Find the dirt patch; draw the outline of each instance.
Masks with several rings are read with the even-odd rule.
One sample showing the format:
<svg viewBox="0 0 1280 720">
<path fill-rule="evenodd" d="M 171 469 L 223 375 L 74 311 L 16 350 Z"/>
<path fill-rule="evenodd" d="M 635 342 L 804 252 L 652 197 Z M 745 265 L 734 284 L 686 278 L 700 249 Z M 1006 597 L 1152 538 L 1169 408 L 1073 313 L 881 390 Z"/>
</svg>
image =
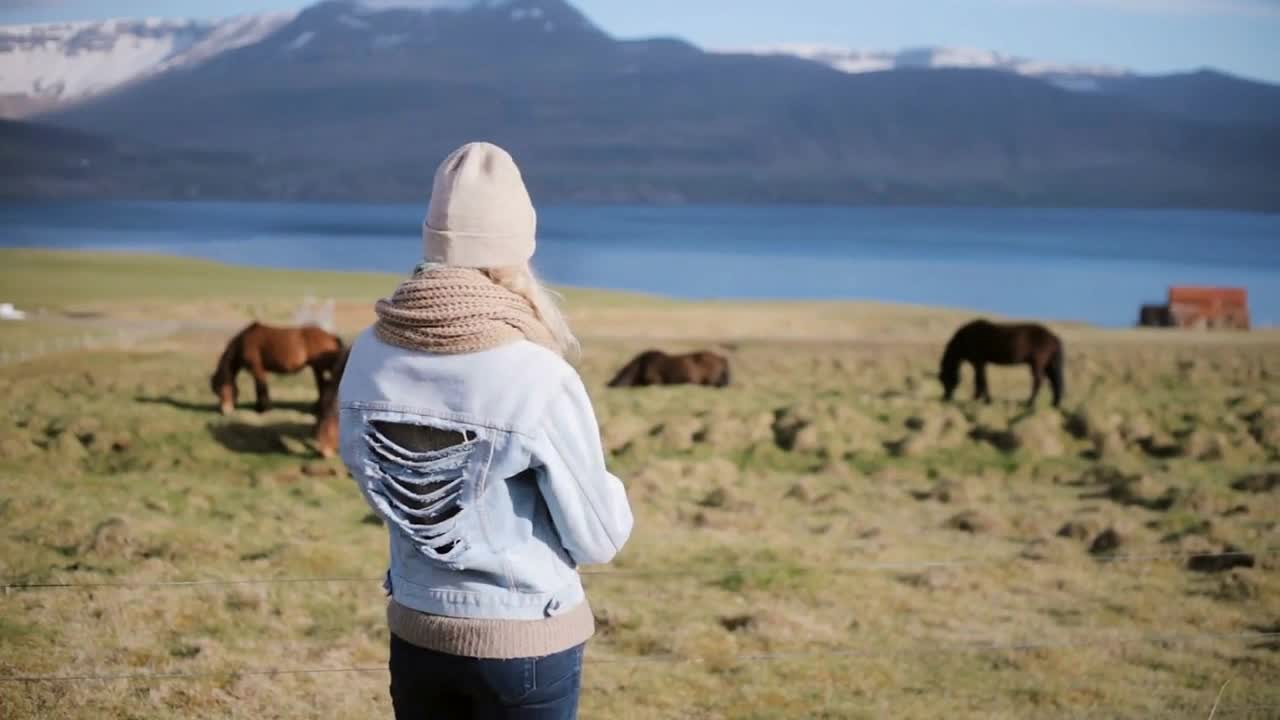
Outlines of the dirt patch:
<svg viewBox="0 0 1280 720">
<path fill-rule="evenodd" d="M 756 622 L 755 616 L 750 614 L 744 614 L 742 615 L 727 616 L 719 618 L 719 624 L 726 630 L 730 632 L 737 632 L 752 629 Z"/>
<path fill-rule="evenodd" d="M 783 408 L 776 411 L 772 424 L 772 429 L 774 441 L 778 448 L 788 452 L 800 449 L 801 433 L 812 426 L 812 420 L 791 408 Z M 812 432 L 805 439 L 807 444 L 812 438 Z"/>
<path fill-rule="evenodd" d="M 1250 431 L 1257 442 L 1272 453 L 1280 453 L 1280 405 L 1272 404 L 1272 405 L 1253 415 L 1250 427 Z"/>
<path fill-rule="evenodd" d="M 1112 554 L 1124 544 L 1124 540 L 1120 533 L 1113 528 L 1107 528 L 1098 535 L 1091 543 L 1089 549 L 1089 553 L 1096 556 L 1101 555 L 1103 556 Z"/>
<path fill-rule="evenodd" d="M 1158 432 L 1139 441 L 1139 447 L 1149 456 L 1156 458 L 1166 459 L 1179 456 L 1182 452 L 1182 448 L 1179 442 L 1171 434 L 1164 432 Z"/>
<path fill-rule="evenodd" d="M 70 432 L 62 432 L 48 442 L 46 449 L 47 453 L 64 460 L 79 460 L 87 454 L 87 450 L 82 442 Z"/>
<path fill-rule="evenodd" d="M 971 431 L 970 436 L 975 441 L 989 444 L 1002 452 L 1012 452 L 1018 450 L 1021 446 L 1021 440 L 1016 432 L 1006 429 L 1001 429 L 980 424 Z"/>
<path fill-rule="evenodd" d="M 1155 435 L 1156 431 L 1154 424 L 1150 417 L 1145 414 L 1137 414 L 1126 418 L 1121 421 L 1117 429 L 1122 438 L 1129 444 L 1142 444 Z"/>
<path fill-rule="evenodd" d="M 339 471 L 337 467 L 331 463 L 325 462 L 310 462 L 304 464 L 301 468 L 300 472 L 305 476 L 314 478 L 335 477 L 339 476 Z"/>
<path fill-rule="evenodd" d="M 1081 440 L 1091 439 L 1096 435 L 1109 433 L 1116 431 L 1123 419 L 1117 414 L 1089 407 L 1078 409 L 1067 417 L 1065 428 L 1074 437 Z"/>
<path fill-rule="evenodd" d="M 797 500 L 801 502 L 809 502 L 811 495 L 807 487 L 801 483 L 794 483 L 787 491 L 784 495 L 785 498 Z"/>
<path fill-rule="evenodd" d="M 623 415 L 619 417 L 614 417 L 605 422 L 601 430 L 602 440 L 605 449 L 611 454 L 618 454 L 628 449 L 635 440 L 644 436 L 650 431 L 650 424 L 643 419 L 633 415 Z"/>
<path fill-rule="evenodd" d="M 680 417 L 664 422 L 653 434 L 662 448 L 673 451 L 686 452 L 693 449 L 698 442 L 706 437 L 706 427 L 702 421 L 693 417 Z"/>
<path fill-rule="evenodd" d="M 968 510 L 953 516 L 944 523 L 944 527 L 973 534 L 983 534 L 992 532 L 996 529 L 997 523 L 992 517 L 978 511 Z"/>
<path fill-rule="evenodd" d="M 918 501 L 933 501 L 945 504 L 968 498 L 970 494 L 969 490 L 965 484 L 951 479 L 939 479 L 929 489 L 910 491 L 911 496 Z"/>
<path fill-rule="evenodd" d="M 0 459 L 7 460 L 19 460 L 24 459 L 39 452 L 39 448 L 24 435 L 14 434 L 8 434 L 0 440 Z"/>
<path fill-rule="evenodd" d="M 1258 493 L 1272 492 L 1280 488 L 1280 472 L 1273 471 L 1246 475 L 1233 482 L 1231 487 L 1235 490 L 1243 492 Z"/>
<path fill-rule="evenodd" d="M 712 489 L 698 501 L 698 505 L 707 508 L 723 508 L 729 505 L 732 499 L 729 491 L 725 488 L 721 487 L 717 487 Z"/>
<path fill-rule="evenodd" d="M 1091 519 L 1080 519 L 1066 522 L 1057 531 L 1056 536 L 1083 542 L 1087 541 L 1097 533 L 1099 528 L 1099 523 Z"/>
<path fill-rule="evenodd" d="M 1081 478 L 1083 483 L 1091 482 L 1103 485 L 1102 493 L 1085 495 L 1086 498 L 1104 498 L 1125 506 L 1136 506 L 1156 511 L 1166 511 L 1180 499 L 1183 494 L 1175 487 L 1167 486 L 1146 475 L 1140 474 L 1127 474 L 1111 467 L 1092 469 Z"/>
<path fill-rule="evenodd" d="M 1254 600 L 1261 596 L 1261 589 L 1257 581 L 1247 569 L 1233 568 L 1219 576 L 1209 594 L 1216 599 L 1225 602 L 1246 602 Z"/>
<path fill-rule="evenodd" d="M 1092 455 L 1095 459 L 1112 461 L 1123 458 L 1128 454 L 1128 447 L 1122 434 L 1116 429 L 1094 431 L 1090 434 L 1089 439 L 1092 449 Z"/>
<path fill-rule="evenodd" d="M 1060 457 L 1066 454 L 1067 447 L 1064 435 L 1062 418 L 1055 412 L 1039 412 L 1021 420 L 1011 427 L 1009 432 L 1014 448 L 1024 448 L 1040 457 Z"/>
<path fill-rule="evenodd" d="M 100 558 L 121 557 L 130 555 L 132 548 L 135 544 L 135 540 L 125 519 L 118 517 L 110 517 L 97 524 L 80 545 L 81 554 L 92 555 Z"/>
<path fill-rule="evenodd" d="M 1186 568 L 1192 572 L 1211 573 L 1225 572 L 1237 568 L 1253 568 L 1256 561 L 1254 555 L 1248 553 L 1233 545 L 1228 544 L 1220 552 L 1209 554 L 1198 554 L 1188 558 Z"/>
<path fill-rule="evenodd" d="M 1233 454 L 1233 445 L 1225 433 L 1196 430 L 1185 436 L 1181 446 L 1181 452 L 1183 456 L 1191 459 L 1203 461 L 1219 461 L 1227 459 Z"/>
</svg>

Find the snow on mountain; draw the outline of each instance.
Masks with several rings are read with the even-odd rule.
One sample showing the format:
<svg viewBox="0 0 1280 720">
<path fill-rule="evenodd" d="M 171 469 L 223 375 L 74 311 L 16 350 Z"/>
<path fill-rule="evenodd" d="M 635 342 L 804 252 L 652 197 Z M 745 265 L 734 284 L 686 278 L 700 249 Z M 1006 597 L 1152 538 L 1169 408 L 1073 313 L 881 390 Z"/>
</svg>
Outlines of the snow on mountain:
<svg viewBox="0 0 1280 720">
<path fill-rule="evenodd" d="M 237 17 L 213 22 L 153 19 L 0 26 L 0 116 L 22 116 L 59 104 L 95 95 L 146 76 L 176 68 L 194 66 L 235 48 L 255 43 L 291 20 L 297 13 L 287 12 Z"/>
<path fill-rule="evenodd" d="M 256 43 L 291 21 L 296 16 L 297 12 L 279 12 L 273 13 L 243 16 L 214 23 L 213 29 L 206 38 L 164 64 L 159 70 L 166 70 L 176 67 L 187 67 L 204 62 L 228 51 Z"/>
<path fill-rule="evenodd" d="M 1132 74 L 1128 70 L 1108 65 L 1073 65 L 1032 60 L 981 49 L 940 47 L 911 48 L 898 51 L 859 50 L 819 45 L 797 44 L 784 44 L 747 49 L 743 51 L 725 51 L 765 55 L 788 55 L 819 62 L 846 73 L 860 73 L 909 68 L 975 68 L 999 70 L 1030 76 L 1045 78 L 1067 89 L 1078 90 L 1096 89 L 1096 82 L 1090 83 L 1090 79 L 1126 76 Z"/>
<path fill-rule="evenodd" d="M 407 9 L 427 11 L 444 10 L 460 11 L 483 5 L 495 7 L 505 4 L 508 0 L 353 0 L 353 4 L 359 7 L 375 11 L 390 9 Z"/>
</svg>

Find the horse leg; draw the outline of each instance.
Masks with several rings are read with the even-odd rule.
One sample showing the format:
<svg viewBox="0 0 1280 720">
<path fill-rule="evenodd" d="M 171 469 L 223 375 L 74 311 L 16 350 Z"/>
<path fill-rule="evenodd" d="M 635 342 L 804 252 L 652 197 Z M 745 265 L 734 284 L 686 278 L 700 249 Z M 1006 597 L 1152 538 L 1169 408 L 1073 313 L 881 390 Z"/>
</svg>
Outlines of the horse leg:
<svg viewBox="0 0 1280 720">
<path fill-rule="evenodd" d="M 315 380 L 318 394 L 317 400 L 313 407 L 313 412 L 318 416 L 322 414 L 323 410 L 323 405 L 326 394 L 327 388 L 329 382 L 336 382 L 336 379 L 326 379 L 326 372 L 318 363 L 311 366 Z"/>
<path fill-rule="evenodd" d="M 987 403 L 991 403 L 991 396 L 989 390 L 986 373 L 986 364 L 981 362 L 973 362 L 975 381 L 974 400 L 982 400 Z"/>
<path fill-rule="evenodd" d="M 230 374 L 229 378 L 224 384 L 217 388 L 219 403 L 219 409 L 222 415 L 230 415 L 235 409 L 237 393 L 236 382 L 237 382 L 238 370 Z"/>
<path fill-rule="evenodd" d="M 254 379 L 256 396 L 256 403 L 255 408 L 258 413 L 266 413 L 271 407 L 271 403 L 267 381 L 267 374 L 259 358 L 251 358 L 249 362 L 249 367 Z"/>
<path fill-rule="evenodd" d="M 325 458 L 333 457 L 339 446 L 339 421 L 336 413 L 330 413 L 321 417 L 314 431 L 314 439 L 321 455 Z"/>
<path fill-rule="evenodd" d="M 1060 354 L 1051 361 L 1049 372 L 1049 378 L 1053 397 L 1052 400 L 1054 407 L 1059 407 L 1063 392 L 1063 373 L 1061 356 Z"/>
<path fill-rule="evenodd" d="M 1034 359 L 1029 362 L 1033 382 L 1031 395 L 1027 402 L 1027 407 L 1033 407 L 1040 391 L 1045 375 L 1045 371 L 1044 364 L 1037 359 Z"/>
</svg>

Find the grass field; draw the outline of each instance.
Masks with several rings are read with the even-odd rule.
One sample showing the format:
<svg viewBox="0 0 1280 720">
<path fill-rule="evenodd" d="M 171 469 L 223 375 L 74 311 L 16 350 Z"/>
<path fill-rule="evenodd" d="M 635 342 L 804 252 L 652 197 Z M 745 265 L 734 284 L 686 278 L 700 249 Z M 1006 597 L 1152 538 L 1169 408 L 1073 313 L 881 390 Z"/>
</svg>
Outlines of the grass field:
<svg viewBox="0 0 1280 720">
<path fill-rule="evenodd" d="M 975 717 L 1208 718 L 1280 716 L 1280 333 L 1216 334 L 1057 327 L 1069 345 L 1064 409 L 1023 410 L 1029 379 L 1022 368 L 992 371 L 994 405 L 941 404 L 934 372 L 942 343 L 967 312 L 860 303 L 690 303 L 600 292 L 568 291 L 570 314 L 586 342 L 581 368 L 596 403 L 613 469 L 626 481 L 638 521 L 632 541 L 607 573 L 586 577 L 600 629 L 588 652 L 582 713 L 585 718 L 962 718 Z M 277 380 L 272 391 L 283 407 L 258 416 L 244 378 L 241 409 L 228 418 L 216 414 L 206 379 L 226 338 L 251 318 L 286 321 L 305 293 L 337 298 L 340 330 L 349 339 L 371 320 L 371 303 L 397 281 L 391 276 L 256 270 L 159 257 L 0 251 L 0 299 L 34 310 L 29 322 L 0 324 L 0 391 L 6 410 L 0 435 L 0 575 L 5 583 L 109 584 L 99 587 L 8 589 L 0 603 L 0 718 L 388 718 L 384 600 L 377 579 L 385 567 L 385 530 L 372 519 L 339 463 L 321 461 L 309 443 L 313 389 L 304 377 Z M 717 348 L 732 358 L 733 387 L 605 390 L 608 375 L 636 351 Z M 325 582 L 137 587 L 154 581 L 331 578 Z M 107 676 L 157 673 L 171 678 L 13 682 L 15 676 Z"/>
</svg>

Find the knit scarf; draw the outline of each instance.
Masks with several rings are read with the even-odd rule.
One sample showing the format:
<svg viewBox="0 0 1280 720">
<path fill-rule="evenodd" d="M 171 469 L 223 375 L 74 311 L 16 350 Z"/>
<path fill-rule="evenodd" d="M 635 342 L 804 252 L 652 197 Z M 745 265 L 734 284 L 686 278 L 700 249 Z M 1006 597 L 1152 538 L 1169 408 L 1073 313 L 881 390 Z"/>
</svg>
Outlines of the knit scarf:
<svg viewBox="0 0 1280 720">
<path fill-rule="evenodd" d="M 411 278 L 401 283 L 391 297 L 379 300 L 375 307 L 378 318 L 374 331 L 382 341 L 402 348 L 440 354 L 459 354 L 477 352 L 525 339 L 560 353 L 555 341 L 526 298 L 495 283 L 479 270 L 439 265 L 425 264 L 418 267 Z"/>
</svg>

